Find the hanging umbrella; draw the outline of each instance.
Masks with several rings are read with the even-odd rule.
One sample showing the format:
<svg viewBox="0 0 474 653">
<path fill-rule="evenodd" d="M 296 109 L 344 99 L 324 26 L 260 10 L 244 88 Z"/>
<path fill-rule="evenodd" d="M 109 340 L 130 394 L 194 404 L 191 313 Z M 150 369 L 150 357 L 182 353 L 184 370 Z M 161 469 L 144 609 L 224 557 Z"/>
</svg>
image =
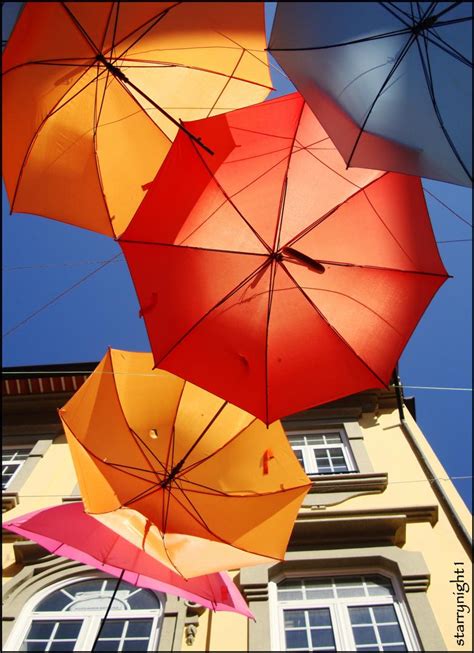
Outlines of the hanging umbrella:
<svg viewBox="0 0 474 653">
<path fill-rule="evenodd" d="M 27 2 L 3 53 L 3 174 L 12 211 L 38 214 L 112 236 L 122 232 L 138 206 L 180 127 L 182 121 L 211 115 L 264 100 L 271 89 L 265 46 L 263 3 L 139 2 Z M 198 140 L 199 146 L 208 147 Z"/>
<path fill-rule="evenodd" d="M 403 349 L 430 300 L 447 276 L 436 246 L 419 178 L 347 167 L 323 129 L 299 94 L 293 94 L 214 118 L 188 124 L 190 130 L 205 131 L 208 142 L 217 147 L 226 123 L 235 145 L 219 167 L 213 170 L 210 156 L 200 151 L 186 135 L 179 135 L 140 208 L 119 242 L 127 259 L 149 336 L 156 364 L 234 403 L 268 423 L 282 416 L 370 388 L 385 387 Z M 216 139 L 210 137 L 216 121 Z"/>
<path fill-rule="evenodd" d="M 269 49 L 296 87 L 303 95 L 349 166 L 390 170 L 472 187 L 472 4 L 465 2 L 278 2 Z"/>
<path fill-rule="evenodd" d="M 217 571 L 282 559 L 301 503 L 310 486 L 310 482 L 293 453 L 281 425 L 276 423 L 267 428 L 253 416 L 163 370 L 152 371 L 153 360 L 151 354 L 109 350 L 95 371 L 59 412 L 70 447 L 86 511 L 170 568 L 188 578 Z"/>
<path fill-rule="evenodd" d="M 82 502 L 78 502 L 46 508 L 14 518 L 3 524 L 3 528 L 36 542 L 52 553 L 93 567 L 138 587 L 144 588 L 176 595 L 217 611 L 222 610 L 239 613 L 248 617 L 253 616 L 237 588 L 226 573 L 216 573 L 187 580 L 103 525 L 85 512 Z"/>
</svg>

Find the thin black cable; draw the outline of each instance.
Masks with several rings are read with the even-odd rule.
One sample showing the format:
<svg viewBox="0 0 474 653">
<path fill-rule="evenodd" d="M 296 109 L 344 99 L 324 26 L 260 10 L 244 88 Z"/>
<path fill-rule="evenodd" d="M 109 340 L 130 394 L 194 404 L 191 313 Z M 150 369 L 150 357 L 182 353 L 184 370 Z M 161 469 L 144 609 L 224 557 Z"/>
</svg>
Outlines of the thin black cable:
<svg viewBox="0 0 474 653">
<path fill-rule="evenodd" d="M 89 278 L 105 267 L 118 258 L 121 254 L 118 254 L 85 276 L 77 282 L 58 295 L 41 307 L 29 315 L 2 335 L 2 339 L 10 335 L 41 312 L 53 304 L 72 290 L 82 284 Z"/>
<path fill-rule="evenodd" d="M 112 606 L 120 584 L 122 580 L 124 575 L 125 569 L 122 569 L 115 588 L 106 611 L 104 616 L 101 620 L 100 626 L 93 644 L 91 648 L 91 652 L 93 652 L 98 641 L 101 633 L 106 622 L 107 618 Z"/>
<path fill-rule="evenodd" d="M 473 226 L 469 221 L 460 215 L 443 202 L 441 200 L 425 187 L 423 187 L 424 192 L 429 194 L 431 196 L 460 220 L 467 225 L 472 228 Z"/>
</svg>

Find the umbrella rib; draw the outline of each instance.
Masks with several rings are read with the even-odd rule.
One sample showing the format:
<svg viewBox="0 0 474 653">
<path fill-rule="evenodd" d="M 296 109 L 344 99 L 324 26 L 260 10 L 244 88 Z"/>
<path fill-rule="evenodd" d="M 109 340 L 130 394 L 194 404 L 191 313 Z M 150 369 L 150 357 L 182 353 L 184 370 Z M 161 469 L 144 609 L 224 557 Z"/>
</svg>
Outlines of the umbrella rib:
<svg viewBox="0 0 474 653">
<path fill-rule="evenodd" d="M 58 106 L 71 89 L 67 89 L 62 96 L 58 99 L 56 103 L 48 112 L 36 129 L 32 137 L 29 145 L 27 149 L 21 166 L 11 204 L 11 210 L 14 210 L 14 205 L 25 166 L 34 145 L 43 127 L 51 116 L 70 102 L 86 88 L 96 80 L 89 82 L 59 107 Z M 89 69 L 87 69 L 82 73 L 74 83 L 73 86 L 76 86 L 84 76 L 85 76 Z"/>
<path fill-rule="evenodd" d="M 238 437 L 258 419 L 255 416 L 252 421 L 251 421 L 246 425 L 231 438 L 224 443 L 221 447 L 217 448 L 211 453 L 207 456 L 198 461 L 193 463 L 187 467 L 184 467 L 181 471 L 180 476 L 188 473 L 193 470 L 197 467 L 210 459 L 220 452 L 229 445 Z"/>
<path fill-rule="evenodd" d="M 224 402 L 217 411 L 201 433 L 197 438 L 192 445 L 176 465 L 173 466 L 173 469 L 177 467 L 180 469 L 188 457 L 209 430 L 210 428 L 219 417 L 225 408 L 229 404 L 225 400 Z"/>
<path fill-rule="evenodd" d="M 97 54 L 101 53 L 98 47 L 97 47 L 90 36 L 84 28 L 79 21 L 66 4 L 65 2 L 60 2 L 60 4 L 66 12 L 80 33 L 95 52 Z"/>
<path fill-rule="evenodd" d="M 109 355 L 112 372 L 113 387 L 115 391 L 117 402 L 124 421 L 136 443 L 141 453 L 150 467 L 150 471 L 156 475 L 159 473 L 154 469 L 151 463 L 140 446 L 137 442 L 137 439 L 144 444 L 145 447 L 150 451 L 148 447 L 141 439 L 138 435 L 131 427 L 128 422 L 127 417 L 124 411 L 117 385 L 117 378 L 114 372 L 114 363 L 112 353 L 109 347 L 108 353 Z M 155 455 L 155 459 L 160 462 L 158 459 Z"/>
<path fill-rule="evenodd" d="M 382 380 L 370 367 L 352 347 L 347 341 L 335 328 L 328 320 L 302 288 L 296 281 L 292 275 L 283 263 L 279 263 L 293 283 L 295 288 L 299 289 L 303 296 L 329 328 L 344 344 L 371 374 L 381 383 L 383 387 L 388 388 L 387 383 Z"/>
<path fill-rule="evenodd" d="M 432 105 L 442 131 L 452 151 L 465 173 L 472 182 L 472 172 L 470 172 L 461 157 L 444 124 L 439 108 L 437 104 L 432 80 L 431 69 L 426 41 L 424 43 L 425 48 L 426 62 L 425 62 L 419 41 L 417 39 L 417 45 L 420 58 L 424 75 Z"/>
<path fill-rule="evenodd" d="M 234 68 L 230 74 L 222 88 L 213 104 L 210 108 L 208 112 L 207 117 L 211 116 L 211 113 L 215 108 L 219 100 L 222 96 L 230 82 L 240 63 L 244 55 L 245 50 L 242 50 L 236 64 L 235 64 Z"/>
<path fill-rule="evenodd" d="M 202 488 L 205 490 L 210 490 L 207 492 L 199 489 L 189 488 L 183 489 L 183 493 L 185 491 L 193 493 L 224 498 L 241 499 L 263 497 L 281 494 L 308 487 L 312 485 L 311 483 L 307 483 L 290 487 L 281 488 L 281 487 L 275 490 L 263 492 L 259 492 L 249 489 L 241 489 L 227 492 L 218 490 L 209 486 L 192 481 L 183 477 L 181 474 L 176 477 L 182 484 L 187 483 L 198 488 Z"/>
<path fill-rule="evenodd" d="M 271 253 L 271 249 L 260 235 L 248 221 L 232 200 L 218 180 L 212 172 L 209 167 L 207 163 L 204 159 L 202 153 L 197 149 L 193 139 L 191 142 L 194 148 L 196 153 L 207 171 L 210 177 L 214 180 L 216 184 L 219 188 L 224 196 L 234 209 L 237 213 L 247 225 L 269 254 Z"/>
<path fill-rule="evenodd" d="M 342 179 L 356 187 L 357 190 L 361 190 L 362 187 L 360 186 L 350 179 L 349 179 L 339 172 L 335 170 L 325 162 L 318 157 L 313 150 L 308 149 L 299 143 L 303 149 L 299 151 L 306 151 L 312 156 L 320 163 Z M 337 148 L 332 148 L 335 150 Z"/>
<path fill-rule="evenodd" d="M 93 135 L 94 160 L 100 189 L 103 199 L 105 210 L 110 224 L 110 228 L 113 234 L 114 232 L 112 221 L 113 219 L 110 213 L 106 198 L 104 186 L 100 168 L 99 158 L 97 144 L 97 131 L 100 118 L 105 100 L 105 97 L 109 75 L 108 70 L 105 78 L 104 87 L 98 111 L 97 109 L 97 97 L 99 89 L 98 86 L 99 75 L 100 73 L 98 63 L 97 65 L 97 74 L 95 80 L 96 83 L 95 88 L 94 100 Z"/>
<path fill-rule="evenodd" d="M 358 189 L 356 190 L 349 196 L 339 204 L 330 210 L 325 214 L 323 216 L 319 217 L 312 223 L 306 227 L 299 233 L 286 243 L 285 247 L 289 247 L 293 245 L 316 227 L 327 219 L 344 204 L 352 199 L 362 188 L 357 187 Z M 381 179 L 389 173 L 385 172 L 379 177 L 373 180 L 368 184 L 364 188 L 363 186 L 364 190 Z"/>
<path fill-rule="evenodd" d="M 288 179 L 288 173 L 299 127 L 305 105 L 305 101 L 301 97 L 301 107 L 296 123 L 287 160 L 286 170 L 283 184 L 280 196 L 278 220 L 275 231 L 273 246 L 273 251 L 278 251 L 279 247 L 279 242 L 281 234 L 284 212 Z"/>
<path fill-rule="evenodd" d="M 172 345 L 158 360 L 159 361 L 155 364 L 155 368 L 166 359 L 165 358 L 169 356 L 174 349 L 197 327 L 215 310 L 236 293 L 265 267 L 268 263 L 269 259 L 267 257 L 264 262 L 255 270 L 251 273 L 213 306 Z"/>
<path fill-rule="evenodd" d="M 115 44 L 115 48 L 116 47 L 132 36 L 135 33 L 144 28 L 145 28 L 143 32 L 120 54 L 118 58 L 121 58 L 133 47 L 167 15 L 171 10 L 175 8 L 183 2 L 176 2 L 175 4 L 161 11 L 156 15 L 141 25 L 130 32 L 122 38 L 119 42 Z M 148 26 L 147 23 L 151 23 Z"/>
<path fill-rule="evenodd" d="M 168 247 L 189 250 L 212 252 L 228 254 L 234 254 L 241 256 L 263 257 L 267 258 L 268 255 L 264 253 L 221 249 L 208 247 L 202 247 L 187 245 L 182 245 L 174 243 L 169 243 L 153 241 L 149 241 L 134 239 L 127 239 L 119 236 L 118 242 L 123 243 L 149 246 Z"/>
<path fill-rule="evenodd" d="M 394 31 L 362 38 L 338 43 L 320 46 L 297 47 L 277 48 L 270 46 L 266 49 L 270 52 L 293 52 L 322 50 L 340 47 L 373 41 L 395 36 L 406 34 L 410 32 L 409 28 L 396 30 Z"/>
<path fill-rule="evenodd" d="M 457 50 L 450 44 L 446 41 L 432 28 L 431 30 L 426 30 L 423 34 L 424 39 L 428 41 L 452 57 L 456 60 L 472 68 L 472 61 L 469 61 L 462 53 Z M 429 35 L 433 36 L 441 42 L 441 44 L 429 36 Z M 470 18 L 465 20 L 472 20 L 472 16 Z M 439 27 L 438 23 L 435 27 Z"/>
<path fill-rule="evenodd" d="M 416 34 L 411 34 L 398 56 L 393 66 L 381 87 L 380 88 L 371 104 L 359 130 L 358 134 L 347 162 L 347 167 L 349 167 L 359 142 L 372 111 L 381 94 L 407 53 L 411 46 L 416 40 Z"/>
</svg>

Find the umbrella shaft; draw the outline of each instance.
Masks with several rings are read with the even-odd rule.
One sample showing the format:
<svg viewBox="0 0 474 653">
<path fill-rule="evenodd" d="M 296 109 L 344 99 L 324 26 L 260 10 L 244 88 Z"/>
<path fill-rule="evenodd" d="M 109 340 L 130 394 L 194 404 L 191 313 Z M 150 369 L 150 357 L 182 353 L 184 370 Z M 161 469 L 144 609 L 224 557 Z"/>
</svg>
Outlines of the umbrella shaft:
<svg viewBox="0 0 474 653">
<path fill-rule="evenodd" d="M 182 123 L 183 122 L 177 120 L 135 85 L 128 78 L 121 69 L 114 65 L 105 58 L 103 54 L 98 54 L 96 59 L 101 62 L 114 77 L 120 80 L 132 88 L 151 104 L 179 128 L 183 131 L 194 141 L 210 154 L 213 155 L 214 153 L 212 150 L 202 143 L 200 137 L 197 137 L 188 130 Z"/>
</svg>

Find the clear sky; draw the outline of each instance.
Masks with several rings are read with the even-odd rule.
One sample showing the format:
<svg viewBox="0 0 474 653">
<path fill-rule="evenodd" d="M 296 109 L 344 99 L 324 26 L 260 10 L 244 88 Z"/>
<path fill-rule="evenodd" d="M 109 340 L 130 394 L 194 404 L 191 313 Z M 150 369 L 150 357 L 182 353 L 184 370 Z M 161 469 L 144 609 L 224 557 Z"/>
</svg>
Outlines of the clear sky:
<svg viewBox="0 0 474 653">
<path fill-rule="evenodd" d="M 38 365 L 71 362 L 76 363 L 98 361 L 104 354 L 107 347 L 144 351 L 150 349 L 143 321 L 138 316 L 139 307 L 130 277 L 119 247 L 112 239 L 61 223 L 35 216 L 9 213 L 8 201 L 2 185 L 3 269 L 3 366 Z M 400 362 L 400 373 L 406 395 L 416 397 L 417 420 L 450 477 L 470 476 L 472 472 L 472 392 L 445 388 L 472 388 L 472 241 L 472 228 L 464 220 L 472 224 L 472 191 L 462 187 L 424 180 L 427 203 L 443 261 L 452 278 L 443 285 L 426 312 L 406 348 Z M 454 482 L 467 504 L 472 509 L 472 479 L 458 478 Z M 272 75 L 278 95 L 294 89 L 274 65 Z M 4 29 L 8 30 L 10 17 L 17 3 L 3 3 Z M 106 261 L 118 255 L 117 259 L 95 272 Z M 53 303 L 49 303 L 62 293 L 66 293 Z"/>
</svg>

